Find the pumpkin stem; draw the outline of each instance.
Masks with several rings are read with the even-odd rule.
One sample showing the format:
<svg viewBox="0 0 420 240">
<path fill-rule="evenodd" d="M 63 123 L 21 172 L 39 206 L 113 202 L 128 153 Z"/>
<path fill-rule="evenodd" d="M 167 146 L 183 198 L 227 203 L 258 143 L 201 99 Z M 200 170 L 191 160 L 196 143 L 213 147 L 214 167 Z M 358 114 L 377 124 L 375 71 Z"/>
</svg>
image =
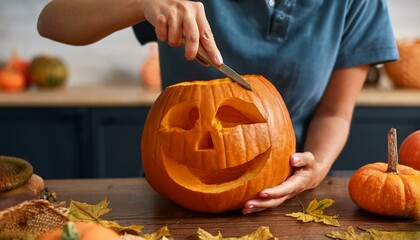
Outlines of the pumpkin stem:
<svg viewBox="0 0 420 240">
<path fill-rule="evenodd" d="M 398 163 L 398 159 L 397 140 L 397 135 L 396 130 L 395 128 L 391 128 L 388 134 L 388 167 L 386 171 L 387 173 L 398 174 L 397 167 Z"/>
</svg>

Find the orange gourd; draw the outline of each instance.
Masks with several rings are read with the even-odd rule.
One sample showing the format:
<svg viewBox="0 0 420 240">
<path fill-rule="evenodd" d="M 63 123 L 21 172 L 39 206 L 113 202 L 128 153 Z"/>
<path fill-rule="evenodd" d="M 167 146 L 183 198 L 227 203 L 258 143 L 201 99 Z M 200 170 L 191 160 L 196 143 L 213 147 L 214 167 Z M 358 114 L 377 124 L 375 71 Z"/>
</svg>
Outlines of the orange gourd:
<svg viewBox="0 0 420 240">
<path fill-rule="evenodd" d="M 153 43 L 155 44 L 150 44 L 149 53 L 146 57 L 142 65 L 141 64 L 140 73 L 141 81 L 143 85 L 145 88 L 156 89 L 161 89 L 161 77 L 160 68 L 159 55 L 158 50 L 157 43 Z"/>
<path fill-rule="evenodd" d="M 157 192 L 184 207 L 195 211 L 206 212 L 220 212 L 241 208 L 245 201 L 256 197 L 262 189 L 280 184 L 291 174 L 289 159 L 295 148 L 295 137 L 289 113 L 281 96 L 274 86 L 264 77 L 255 75 L 242 76 L 252 85 L 253 92 L 245 89 L 227 78 L 204 81 L 184 82 L 167 87 L 153 104 L 146 120 L 142 137 L 142 162 L 147 180 Z"/>
<path fill-rule="evenodd" d="M 74 225 L 80 234 L 79 240 L 119 240 L 120 236 L 112 230 L 99 224 L 91 222 L 75 222 Z M 50 232 L 46 232 L 38 237 L 37 240 L 60 240 L 63 233 L 63 229 L 57 229 Z"/>
<path fill-rule="evenodd" d="M 350 178 L 348 189 L 350 197 L 357 206 L 367 211 L 381 215 L 397 217 L 416 218 L 420 218 L 420 172 L 410 167 L 403 165 L 398 165 L 398 154 L 396 140 L 396 131 L 393 127 L 388 134 L 388 164 L 379 162 L 366 165 L 357 170 Z"/>
<path fill-rule="evenodd" d="M 24 76 L 22 73 L 6 67 L 7 68 L 0 69 L 0 89 L 4 91 L 10 92 L 14 92 L 21 91 L 26 88 L 26 81 Z"/>
<path fill-rule="evenodd" d="M 420 170 L 420 130 L 417 130 L 405 138 L 400 147 L 400 160 L 401 164 L 402 164 L 412 167 L 417 170 Z"/>
<path fill-rule="evenodd" d="M 24 76 L 25 80 L 25 85 L 28 85 L 29 83 L 28 73 L 29 67 L 29 61 L 26 60 L 20 57 L 15 49 L 13 49 L 11 57 L 8 61 L 6 65 L 7 68 L 12 69 L 16 71 L 21 73 Z"/>
</svg>

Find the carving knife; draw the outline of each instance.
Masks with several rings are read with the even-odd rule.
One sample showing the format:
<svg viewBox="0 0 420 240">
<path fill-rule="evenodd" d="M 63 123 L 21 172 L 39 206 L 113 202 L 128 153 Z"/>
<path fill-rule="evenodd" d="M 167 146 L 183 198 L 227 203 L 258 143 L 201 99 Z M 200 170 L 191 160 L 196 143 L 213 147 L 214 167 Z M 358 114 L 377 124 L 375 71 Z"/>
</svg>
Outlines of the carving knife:
<svg viewBox="0 0 420 240">
<path fill-rule="evenodd" d="M 217 65 L 212 61 L 204 48 L 200 45 L 198 51 L 197 55 L 197 59 L 202 62 L 207 63 L 214 67 L 228 77 L 235 82 L 236 82 L 241 86 L 248 90 L 253 91 L 251 85 L 232 69 L 225 64 Z"/>
</svg>

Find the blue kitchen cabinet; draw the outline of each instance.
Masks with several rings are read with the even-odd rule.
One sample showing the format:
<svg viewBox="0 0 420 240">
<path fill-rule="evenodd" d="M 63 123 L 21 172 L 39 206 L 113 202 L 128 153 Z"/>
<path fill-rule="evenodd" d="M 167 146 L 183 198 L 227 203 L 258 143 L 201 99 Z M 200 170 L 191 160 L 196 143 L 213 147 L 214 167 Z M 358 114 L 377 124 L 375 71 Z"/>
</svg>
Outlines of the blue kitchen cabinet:
<svg viewBox="0 0 420 240">
<path fill-rule="evenodd" d="M 134 177 L 143 176 L 143 172 L 141 164 L 141 155 L 140 150 L 143 127 L 148 112 L 148 108 L 139 108 L 101 108 L 92 110 L 91 121 L 91 130 L 90 134 L 92 146 L 91 152 L 92 156 L 92 177 Z"/>
<path fill-rule="evenodd" d="M 334 164 L 333 169 L 340 170 L 354 170 L 366 164 L 374 162 L 387 162 L 387 134 L 391 128 L 397 128 L 397 135 L 398 147 L 405 138 L 411 133 L 420 129 L 420 107 L 363 107 L 359 106 L 355 110 L 349 137 L 347 144 L 339 157 Z"/>
<path fill-rule="evenodd" d="M 36 173 L 47 179 L 79 178 L 136 177 L 143 176 L 140 153 L 141 135 L 143 127 L 148 111 L 148 107 L 108 108 L 70 107 L 56 108 L 0 108 L 0 155 L 13 156 L 25 159 L 32 164 Z"/>
<path fill-rule="evenodd" d="M 13 156 L 25 159 L 33 165 L 34 172 L 45 178 L 59 178 L 88 177 L 90 174 L 88 159 L 86 153 L 89 149 L 88 128 L 88 109 L 74 108 L 0 108 L 0 155 Z"/>
</svg>

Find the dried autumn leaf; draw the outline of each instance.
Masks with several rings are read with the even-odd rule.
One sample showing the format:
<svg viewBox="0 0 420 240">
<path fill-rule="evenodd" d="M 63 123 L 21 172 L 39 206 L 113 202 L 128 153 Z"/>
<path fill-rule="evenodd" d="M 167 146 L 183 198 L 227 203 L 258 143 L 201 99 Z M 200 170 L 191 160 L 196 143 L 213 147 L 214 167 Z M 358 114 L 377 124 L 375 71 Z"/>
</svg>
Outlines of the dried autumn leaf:
<svg viewBox="0 0 420 240">
<path fill-rule="evenodd" d="M 328 225 L 336 226 L 340 226 L 338 219 L 337 220 L 338 215 L 332 215 L 332 216 L 324 214 L 324 209 L 325 209 L 331 206 L 334 202 L 334 200 L 327 198 L 320 201 L 318 201 L 315 199 L 310 202 L 308 206 L 304 212 L 295 212 L 288 214 L 285 215 L 287 216 L 294 217 L 304 222 L 309 222 L 313 221 L 317 222 L 321 222 Z"/>
<path fill-rule="evenodd" d="M 112 229 L 117 232 L 122 233 L 128 233 L 139 234 L 144 226 L 140 225 L 122 226 L 118 223 L 119 222 L 106 220 L 99 218 L 103 215 L 107 213 L 112 209 L 108 208 L 109 203 L 106 198 L 98 204 L 93 205 L 72 200 L 69 207 L 69 212 L 68 217 L 70 221 L 87 221 L 96 222 L 104 226 Z"/>
<path fill-rule="evenodd" d="M 122 226 L 117 222 L 115 221 L 103 220 L 99 219 L 99 223 L 104 226 L 110 228 L 115 231 L 119 233 L 124 233 L 139 234 L 143 228 L 143 226 L 142 225 L 138 225 Z"/>
<path fill-rule="evenodd" d="M 261 226 L 254 232 L 250 234 L 243 236 L 239 238 L 224 238 L 220 232 L 219 232 L 217 236 L 212 235 L 206 231 L 200 228 L 199 227 L 197 232 L 198 236 L 198 239 L 201 240 L 277 240 L 277 238 L 273 236 L 270 232 L 268 227 Z"/>
<path fill-rule="evenodd" d="M 142 236 L 138 236 L 130 234 L 126 234 L 122 236 L 121 235 L 121 240 L 174 240 L 170 236 L 169 230 L 166 225 L 155 232 L 147 234 L 145 234 Z"/>
<path fill-rule="evenodd" d="M 68 216 L 70 221 L 81 221 L 79 220 L 88 221 L 92 221 L 97 222 L 99 219 L 99 217 L 107 213 L 112 209 L 108 208 L 109 203 L 106 198 L 104 200 L 99 203 L 95 205 L 91 205 L 89 204 L 71 200 L 69 208 L 69 212 L 70 211 Z"/>
<path fill-rule="evenodd" d="M 172 240 L 170 237 L 169 228 L 168 230 L 167 226 L 164 226 L 157 231 L 152 233 L 146 234 L 145 233 L 142 237 L 146 240 L 161 240 L 165 239 Z"/>
<path fill-rule="evenodd" d="M 381 231 L 373 229 L 369 229 L 362 232 L 360 234 L 356 233 L 353 227 L 349 226 L 346 231 L 333 231 L 326 233 L 326 236 L 334 239 L 347 240 L 372 240 L 395 239 L 400 239 L 411 240 L 420 239 L 420 231 L 404 232 L 393 232 Z"/>
</svg>

